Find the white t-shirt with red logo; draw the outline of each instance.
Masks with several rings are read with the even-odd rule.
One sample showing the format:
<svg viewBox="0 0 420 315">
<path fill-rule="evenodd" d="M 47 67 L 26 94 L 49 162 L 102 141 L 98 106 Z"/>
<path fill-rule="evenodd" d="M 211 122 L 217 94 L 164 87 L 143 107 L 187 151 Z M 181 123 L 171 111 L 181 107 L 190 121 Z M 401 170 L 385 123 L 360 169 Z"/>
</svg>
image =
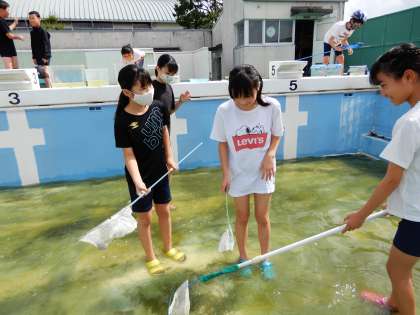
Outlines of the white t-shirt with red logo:
<svg viewBox="0 0 420 315">
<path fill-rule="evenodd" d="M 274 178 L 268 181 L 262 179 L 261 164 L 270 145 L 271 140 L 271 136 L 282 136 L 284 131 L 280 104 L 276 99 L 269 97 L 263 97 L 264 101 L 270 103 L 269 107 L 259 105 L 251 111 L 244 111 L 237 107 L 232 99 L 221 104 L 218 108 L 214 119 L 212 132 L 210 138 L 219 142 L 227 142 L 229 150 L 229 164 L 231 175 L 231 181 L 229 193 L 232 197 L 239 197 L 254 193 L 272 193 L 275 188 L 275 182 Z"/>
<path fill-rule="evenodd" d="M 326 33 L 324 37 L 324 42 L 328 44 L 331 37 L 335 39 L 336 44 L 342 43 L 344 41 L 343 40 L 347 39 L 353 34 L 354 30 L 348 30 L 346 27 L 346 21 L 339 21 L 334 24 Z"/>
</svg>

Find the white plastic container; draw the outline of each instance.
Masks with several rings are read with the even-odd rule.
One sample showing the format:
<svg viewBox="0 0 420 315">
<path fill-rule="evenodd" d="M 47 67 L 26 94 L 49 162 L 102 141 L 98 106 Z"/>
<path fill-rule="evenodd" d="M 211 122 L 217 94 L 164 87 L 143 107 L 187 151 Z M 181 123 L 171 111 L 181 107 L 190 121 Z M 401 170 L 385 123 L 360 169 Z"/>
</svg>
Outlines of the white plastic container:
<svg viewBox="0 0 420 315">
<path fill-rule="evenodd" d="M 286 61 L 269 61 L 269 79 L 292 79 L 301 78 L 303 74 L 303 70 L 307 64 L 307 61 L 288 60 Z"/>
<path fill-rule="evenodd" d="M 359 66 L 350 66 L 348 71 L 349 75 L 366 75 L 368 71 L 367 65 L 361 65 Z"/>
</svg>

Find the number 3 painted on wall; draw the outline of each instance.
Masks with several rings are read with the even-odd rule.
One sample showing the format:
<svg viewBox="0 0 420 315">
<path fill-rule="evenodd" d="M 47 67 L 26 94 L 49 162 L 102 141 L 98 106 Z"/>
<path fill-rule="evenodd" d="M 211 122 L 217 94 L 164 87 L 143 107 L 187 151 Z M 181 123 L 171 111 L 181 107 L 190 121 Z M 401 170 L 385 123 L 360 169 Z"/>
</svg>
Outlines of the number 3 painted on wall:
<svg viewBox="0 0 420 315">
<path fill-rule="evenodd" d="M 9 98 L 11 98 L 11 100 L 9 100 L 9 103 L 13 105 L 19 105 L 21 102 L 20 98 L 18 93 L 13 92 L 8 94 Z"/>
</svg>

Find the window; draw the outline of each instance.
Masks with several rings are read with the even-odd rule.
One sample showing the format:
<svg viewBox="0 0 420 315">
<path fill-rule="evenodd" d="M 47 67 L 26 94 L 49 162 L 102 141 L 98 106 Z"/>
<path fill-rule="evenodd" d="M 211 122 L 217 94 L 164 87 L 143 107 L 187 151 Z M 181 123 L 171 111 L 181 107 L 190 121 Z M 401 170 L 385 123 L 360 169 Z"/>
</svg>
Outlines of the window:
<svg viewBox="0 0 420 315">
<path fill-rule="evenodd" d="M 151 23 L 133 23 L 133 28 L 136 29 L 151 29 Z"/>
<path fill-rule="evenodd" d="M 87 22 L 81 21 L 79 22 L 72 22 L 73 29 L 91 29 L 92 27 L 92 22 Z"/>
<path fill-rule="evenodd" d="M 249 23 L 249 44 L 262 44 L 263 42 L 262 34 L 263 22 L 262 20 L 250 20 Z"/>
<path fill-rule="evenodd" d="M 235 27 L 236 31 L 236 46 L 252 45 L 274 45 L 284 43 L 293 43 L 294 20 L 284 20 L 274 19 L 260 20 L 254 19 L 256 20 L 244 20 L 237 23 Z"/>
<path fill-rule="evenodd" d="M 113 28 L 113 24 L 109 22 L 98 22 L 100 21 L 96 22 L 97 21 L 93 22 L 93 28 L 96 29 L 111 29 Z"/>
<path fill-rule="evenodd" d="M 266 20 L 265 25 L 265 42 L 268 43 L 277 43 L 279 40 L 279 21 L 277 20 Z"/>
<path fill-rule="evenodd" d="M 237 30 L 237 46 L 243 46 L 244 44 L 244 21 L 240 21 L 236 26 Z"/>
<path fill-rule="evenodd" d="M 292 42 L 293 40 L 293 21 L 289 20 L 281 20 L 280 23 L 280 42 Z"/>
</svg>

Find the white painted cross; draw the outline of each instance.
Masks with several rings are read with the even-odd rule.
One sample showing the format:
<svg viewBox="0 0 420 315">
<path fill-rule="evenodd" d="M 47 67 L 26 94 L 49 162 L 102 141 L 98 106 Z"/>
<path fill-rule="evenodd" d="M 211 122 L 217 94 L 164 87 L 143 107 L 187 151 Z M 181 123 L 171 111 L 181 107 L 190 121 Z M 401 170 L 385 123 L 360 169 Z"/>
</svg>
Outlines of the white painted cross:
<svg viewBox="0 0 420 315">
<path fill-rule="evenodd" d="M 297 156 L 298 132 L 299 126 L 306 126 L 307 124 L 308 112 L 299 112 L 299 96 L 295 95 L 286 96 L 286 101 L 285 112 L 283 113 L 284 119 L 285 128 L 284 147 L 284 159 L 295 159 Z"/>
<path fill-rule="evenodd" d="M 18 169 L 22 185 L 39 184 L 39 178 L 37 165 L 33 147 L 37 145 L 45 145 L 44 133 L 42 129 L 33 129 L 29 128 L 26 116 L 25 110 L 12 110 L 10 111 L 6 111 L 6 115 L 8 120 L 9 130 L 5 131 L 0 131 L 0 148 L 13 148 L 15 153 Z"/>
<path fill-rule="evenodd" d="M 187 134 L 187 124 L 186 119 L 181 119 L 177 118 L 175 113 L 171 115 L 171 135 L 170 135 L 173 154 L 176 163 L 177 163 L 179 159 L 178 155 L 178 151 L 177 136 Z"/>
</svg>

